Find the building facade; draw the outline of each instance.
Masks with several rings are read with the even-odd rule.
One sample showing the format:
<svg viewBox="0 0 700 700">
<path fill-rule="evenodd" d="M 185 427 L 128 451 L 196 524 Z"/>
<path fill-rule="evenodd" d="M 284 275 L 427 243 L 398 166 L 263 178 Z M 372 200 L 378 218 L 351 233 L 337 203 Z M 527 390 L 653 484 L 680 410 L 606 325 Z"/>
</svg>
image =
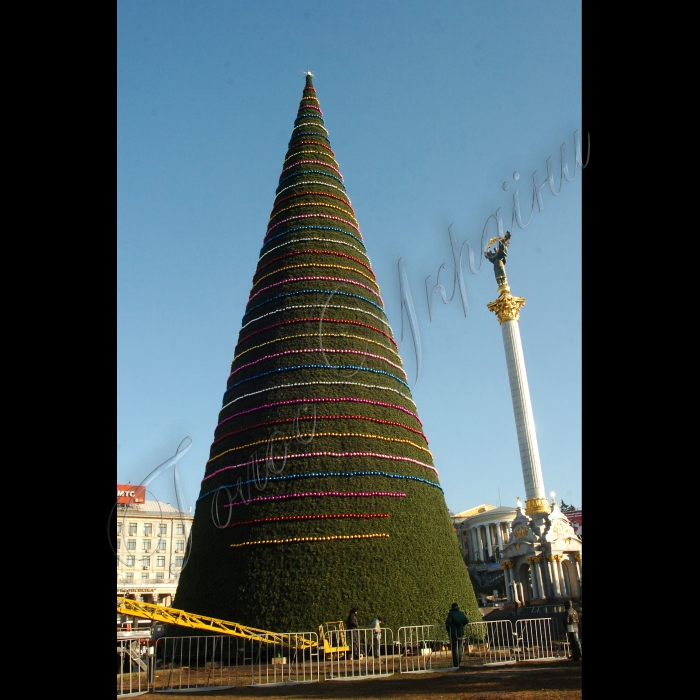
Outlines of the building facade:
<svg viewBox="0 0 700 700">
<path fill-rule="evenodd" d="M 453 522 L 464 561 L 471 566 L 498 562 L 501 553 L 510 536 L 510 525 L 516 514 L 516 509 L 486 504 L 481 505 L 452 516 Z"/>
<path fill-rule="evenodd" d="M 169 504 L 154 500 L 147 500 L 137 503 L 129 502 L 117 503 L 117 536 L 116 540 L 117 578 L 117 595 L 122 597 L 133 594 L 137 600 L 169 606 L 174 598 L 180 574 L 186 564 L 189 550 L 189 537 L 193 515 L 178 510 Z"/>
</svg>

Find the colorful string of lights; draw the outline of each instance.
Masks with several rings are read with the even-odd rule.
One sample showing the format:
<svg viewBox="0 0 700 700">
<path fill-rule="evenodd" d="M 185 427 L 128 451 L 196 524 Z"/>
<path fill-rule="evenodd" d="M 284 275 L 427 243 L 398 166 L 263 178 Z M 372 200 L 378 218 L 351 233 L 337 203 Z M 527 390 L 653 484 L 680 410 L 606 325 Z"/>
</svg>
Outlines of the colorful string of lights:
<svg viewBox="0 0 700 700">
<path fill-rule="evenodd" d="M 327 136 L 319 132 L 303 132 L 296 135 L 292 135 L 289 142 L 288 147 L 291 147 L 291 142 L 296 139 L 305 136 L 319 136 L 326 139 L 330 144 L 330 141 Z M 297 127 L 292 130 L 294 131 Z M 327 135 L 329 133 L 326 131 Z M 304 125 L 308 126 L 309 124 Z M 322 125 L 317 125 L 320 126 Z"/>
<path fill-rule="evenodd" d="M 255 545 L 283 544 L 304 542 L 342 540 L 366 539 L 377 538 L 389 538 L 389 535 L 385 533 L 378 533 L 374 534 L 348 535 L 337 535 L 321 537 L 317 536 L 311 537 L 289 538 L 281 539 L 252 541 L 236 544 L 231 544 L 230 547 L 232 548 Z"/>
<path fill-rule="evenodd" d="M 233 507 L 246 504 L 253 502 L 268 501 L 285 500 L 293 498 L 316 497 L 357 497 L 361 498 L 368 497 L 390 497 L 405 498 L 407 494 L 403 493 L 375 491 L 369 492 L 349 492 L 328 491 L 324 492 L 311 492 L 287 494 L 276 496 L 258 497 L 250 499 L 245 502 L 224 504 L 224 507 Z M 208 493 L 216 493 L 217 489 Z M 205 496 L 201 496 L 199 500 Z"/>
<path fill-rule="evenodd" d="M 282 236 L 302 230 L 334 231 L 352 237 L 364 246 L 363 241 L 352 233 L 336 227 L 331 227 L 313 225 L 309 226 L 301 226 L 286 230 L 269 238 L 264 242 L 260 252 L 272 241 Z M 300 184 L 309 184 L 305 182 Z"/>
<path fill-rule="evenodd" d="M 243 319 L 255 310 L 273 301 L 287 297 L 303 294 L 320 294 L 334 296 L 345 296 L 359 299 L 375 307 L 380 311 L 384 312 L 384 309 L 376 303 L 358 294 L 338 290 L 318 289 L 306 289 L 302 290 L 298 290 L 285 293 L 268 298 L 249 308 L 244 314 Z M 326 308 L 331 308 L 331 305 L 327 305 Z M 315 308 L 318 308 L 318 303 Z"/>
<path fill-rule="evenodd" d="M 263 292 L 278 286 L 294 282 L 321 281 L 340 282 L 354 286 L 358 286 L 368 291 L 376 296 L 382 303 L 382 311 L 383 309 L 383 301 L 381 295 L 370 287 L 362 283 L 350 279 L 327 276 L 315 275 L 310 276 L 294 277 L 289 278 L 272 283 L 260 289 L 249 297 L 248 304 L 256 297 Z M 329 290 L 321 290 L 328 294 Z M 340 293 L 336 291 L 331 293 Z"/>
<path fill-rule="evenodd" d="M 259 405 L 233 414 L 220 421 L 215 428 L 215 432 L 225 422 L 256 411 L 284 405 L 294 405 L 302 403 L 361 403 L 389 408 L 401 411 L 415 418 L 422 427 L 422 422 L 416 413 L 396 404 L 353 397 L 311 397 L 309 398 L 282 400 Z"/>
<path fill-rule="evenodd" d="M 334 333 L 308 333 L 282 337 L 273 339 L 261 344 L 251 347 L 236 354 L 232 363 L 231 368 L 240 357 L 249 352 L 259 349 L 268 345 L 295 339 L 310 337 L 326 337 L 333 338 L 354 339 L 373 344 L 387 350 L 395 355 L 398 360 L 400 365 L 402 364 L 400 356 L 396 352 L 393 347 L 387 346 L 381 342 L 350 334 Z"/>
<path fill-rule="evenodd" d="M 234 523 L 230 523 L 227 527 L 234 527 L 253 524 L 264 524 L 272 522 L 280 522 L 304 520 L 335 519 L 365 519 L 388 518 L 390 514 L 384 513 L 364 514 L 350 513 L 348 514 L 323 514 L 283 516 L 253 519 Z"/>
<path fill-rule="evenodd" d="M 329 183 L 317 181 L 302 180 L 302 181 L 293 184 L 279 190 L 275 195 L 278 196 L 283 192 L 293 188 L 307 185 L 311 184 L 320 185 L 327 187 L 333 188 L 346 195 L 348 204 L 352 204 L 350 199 L 344 189 L 336 185 Z"/>
<path fill-rule="evenodd" d="M 282 169 L 282 173 L 283 173 L 298 165 L 310 164 L 315 165 L 321 165 L 325 167 L 328 167 L 338 173 L 341 180 L 345 180 L 344 179 L 339 169 L 332 165 L 323 161 L 317 160 L 301 160 Z"/>
<path fill-rule="evenodd" d="M 409 440 L 400 438 L 395 438 L 371 434 L 347 432 L 319 431 L 314 431 L 309 433 L 302 433 L 296 436 L 301 439 L 310 438 L 314 439 L 325 437 L 340 437 L 342 438 L 355 437 L 367 439 L 374 439 L 387 442 L 406 444 L 425 452 L 432 458 L 432 454 L 429 449 L 420 446 Z M 277 442 L 285 442 L 289 440 L 289 436 L 275 437 L 265 438 L 242 445 L 230 448 L 207 460 L 207 465 L 229 453 L 263 444 L 267 444 Z"/>
<path fill-rule="evenodd" d="M 348 206 L 354 214 L 354 210 L 349 202 L 340 197 L 331 193 L 315 191 L 305 191 L 303 192 L 298 192 L 287 196 L 275 201 L 273 207 L 273 212 L 275 207 L 285 201 L 299 197 L 306 196 L 322 196 L 334 199 Z"/>
<path fill-rule="evenodd" d="M 358 227 L 343 218 L 328 214 L 313 213 L 311 214 L 298 214 L 279 221 L 267 229 L 265 236 L 265 240 L 270 232 L 279 226 L 290 221 L 295 221 L 299 219 L 316 218 L 328 219 L 342 222 L 355 230 L 362 240 L 362 235 Z"/>
<path fill-rule="evenodd" d="M 305 354 L 316 353 L 339 354 L 352 354 L 379 360 L 385 362 L 391 366 L 404 372 L 404 378 L 406 375 L 401 366 L 380 355 L 364 351 L 349 349 L 300 348 L 302 349 L 296 349 L 283 351 L 266 355 L 251 361 L 238 367 L 230 373 L 228 379 L 238 372 L 257 363 L 283 356 Z"/>
<path fill-rule="evenodd" d="M 337 323 L 349 325 L 354 325 L 367 328 L 376 331 L 389 339 L 397 349 L 396 342 L 389 334 L 374 326 L 349 319 L 336 319 L 317 317 L 305 317 L 303 318 L 296 318 L 278 322 L 264 328 L 252 332 L 240 339 L 235 347 L 237 348 L 246 340 L 260 333 L 274 328 L 298 323 L 309 322 Z M 313 308 L 317 308 L 317 305 L 303 305 L 306 307 Z M 289 309 L 294 307 L 285 307 Z"/>
<path fill-rule="evenodd" d="M 370 272 L 375 280 L 376 276 L 371 269 L 371 267 L 357 258 L 348 254 L 336 251 L 312 249 L 304 249 L 302 250 L 294 251 L 278 256 L 267 262 L 263 265 L 259 265 L 256 275 L 266 267 L 274 262 L 291 257 L 302 255 L 313 255 L 320 254 L 346 258 L 358 263 L 370 271 Z"/>
<path fill-rule="evenodd" d="M 394 461 L 410 462 L 435 472 L 436 476 L 439 476 L 435 467 L 407 457 L 369 452 L 343 452 L 339 453 L 326 451 L 320 451 L 301 454 L 271 456 L 263 458 L 254 458 L 242 463 L 222 467 L 203 477 L 202 483 L 225 471 L 281 460 L 306 459 L 312 457 L 331 457 L 335 458 L 358 457 L 364 457 L 379 458 Z M 388 478 L 417 480 L 439 488 L 439 484 L 419 477 L 399 474 L 393 474 L 382 471 L 357 471 L 355 472 L 336 472 L 295 474 L 283 476 L 267 477 L 268 481 L 277 481 L 294 479 L 324 477 L 343 477 L 350 478 L 360 476 L 380 476 Z M 239 482 L 239 486 L 260 481 L 260 479 L 253 479 L 243 482 Z"/>
<path fill-rule="evenodd" d="M 427 438 L 422 431 L 416 429 L 395 421 L 390 421 L 362 415 L 349 414 L 347 415 L 340 414 L 338 415 L 330 415 L 296 416 L 292 418 L 283 418 L 271 420 L 247 426 L 225 434 L 219 437 L 212 442 L 212 446 L 231 436 L 263 427 L 306 421 L 355 420 L 360 420 L 385 425 L 389 425 L 402 428 L 412 432 L 422 437 L 428 445 Z"/>
<path fill-rule="evenodd" d="M 253 283 L 251 290 L 255 288 L 263 280 L 273 275 L 289 270 L 313 267 L 318 268 L 329 268 L 335 270 L 343 270 L 352 272 L 361 276 L 375 285 L 379 291 L 379 286 L 372 277 L 365 273 L 352 267 L 328 263 L 314 262 L 310 263 L 302 263 L 294 265 L 288 265 L 277 269 L 262 276 Z"/>
<path fill-rule="evenodd" d="M 252 324 L 269 316 L 278 314 L 286 311 L 304 308 L 310 308 L 317 309 L 319 305 L 307 304 L 295 305 L 287 306 L 265 313 L 250 320 L 241 326 L 241 330 Z M 384 323 L 387 328 L 392 329 L 387 321 L 379 316 L 369 311 L 354 307 L 347 307 L 343 305 L 335 305 L 329 304 L 324 307 L 327 309 L 345 309 L 361 313 L 370 316 L 380 322 Z M 392 342 L 396 345 L 392 337 Z"/>
<path fill-rule="evenodd" d="M 275 208 L 277 205 L 274 206 L 269 219 L 268 223 L 284 212 L 300 207 L 319 206 L 328 208 L 332 208 L 351 217 L 352 220 L 357 224 L 357 220 L 353 214 L 345 209 L 329 203 L 319 202 L 302 202 L 300 203 L 293 204 L 278 210 Z"/>
<path fill-rule="evenodd" d="M 311 364 L 289 366 L 272 369 L 240 380 L 230 385 L 224 393 L 224 400 L 228 392 L 237 387 L 248 382 L 267 376 L 283 372 L 310 369 L 322 370 L 326 371 L 333 370 L 352 370 L 372 373 L 387 376 L 395 380 L 410 390 L 410 386 L 405 381 L 394 375 L 386 371 L 367 367 L 351 365 L 333 365 L 321 363 L 309 363 Z"/>
<path fill-rule="evenodd" d="M 222 406 L 219 412 L 219 415 L 227 408 L 237 402 L 258 394 L 281 389 L 285 390 L 302 386 L 329 386 L 333 385 L 354 386 L 380 391 L 387 391 L 398 395 L 410 402 L 413 407 L 416 408 L 415 404 L 411 396 L 406 394 L 395 388 L 378 385 L 370 385 L 358 382 L 346 381 L 328 381 L 319 380 L 311 382 L 296 382 L 268 387 L 252 392 L 238 396 Z"/>
</svg>

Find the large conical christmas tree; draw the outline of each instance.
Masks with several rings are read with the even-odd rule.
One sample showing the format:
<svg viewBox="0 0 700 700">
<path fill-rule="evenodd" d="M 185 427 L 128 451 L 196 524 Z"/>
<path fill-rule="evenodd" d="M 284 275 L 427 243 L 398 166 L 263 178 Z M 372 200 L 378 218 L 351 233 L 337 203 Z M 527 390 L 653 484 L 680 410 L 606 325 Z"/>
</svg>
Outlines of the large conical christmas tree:
<svg viewBox="0 0 700 700">
<path fill-rule="evenodd" d="M 470 580 L 463 562 L 438 478 L 355 215 L 346 191 L 309 73 L 291 135 L 232 364 L 192 526 L 190 555 L 181 576 L 173 606 L 183 610 L 274 631 L 315 630 L 321 622 L 345 618 L 351 606 L 358 606 L 361 627 L 380 614 L 386 627 L 443 622 L 452 602 L 458 601 L 471 620 L 481 619 Z"/>
</svg>

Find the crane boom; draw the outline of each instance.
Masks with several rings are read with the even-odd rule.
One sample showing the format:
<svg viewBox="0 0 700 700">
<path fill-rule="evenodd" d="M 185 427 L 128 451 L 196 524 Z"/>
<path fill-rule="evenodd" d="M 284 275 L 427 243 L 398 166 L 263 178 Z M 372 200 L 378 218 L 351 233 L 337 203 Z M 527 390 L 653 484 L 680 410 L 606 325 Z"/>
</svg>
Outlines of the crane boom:
<svg viewBox="0 0 700 700">
<path fill-rule="evenodd" d="M 241 625 L 237 623 L 190 613 L 177 609 L 151 603 L 136 601 L 121 597 L 117 597 L 117 613 L 128 614 L 157 621 L 180 626 L 235 636 L 264 643 L 277 644 L 304 649 L 316 647 L 316 643 L 301 634 L 282 634 Z"/>
</svg>

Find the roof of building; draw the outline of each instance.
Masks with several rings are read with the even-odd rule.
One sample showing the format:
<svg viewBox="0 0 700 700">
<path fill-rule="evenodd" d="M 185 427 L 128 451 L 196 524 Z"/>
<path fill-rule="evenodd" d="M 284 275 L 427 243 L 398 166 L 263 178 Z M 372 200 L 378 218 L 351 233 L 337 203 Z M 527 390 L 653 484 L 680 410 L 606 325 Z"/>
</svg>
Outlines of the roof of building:
<svg viewBox="0 0 700 700">
<path fill-rule="evenodd" d="M 484 509 L 484 505 L 479 507 L 465 511 L 453 517 L 454 518 L 460 518 L 464 521 L 478 518 L 491 517 L 515 516 L 517 511 L 515 507 L 499 506 L 489 506 Z"/>
<path fill-rule="evenodd" d="M 169 503 L 161 502 L 157 500 L 146 500 L 141 504 L 127 504 L 125 507 L 118 510 L 119 513 L 125 513 L 143 515 L 150 515 L 179 516 L 187 518 L 193 518 L 192 514 L 181 511 Z"/>
</svg>

